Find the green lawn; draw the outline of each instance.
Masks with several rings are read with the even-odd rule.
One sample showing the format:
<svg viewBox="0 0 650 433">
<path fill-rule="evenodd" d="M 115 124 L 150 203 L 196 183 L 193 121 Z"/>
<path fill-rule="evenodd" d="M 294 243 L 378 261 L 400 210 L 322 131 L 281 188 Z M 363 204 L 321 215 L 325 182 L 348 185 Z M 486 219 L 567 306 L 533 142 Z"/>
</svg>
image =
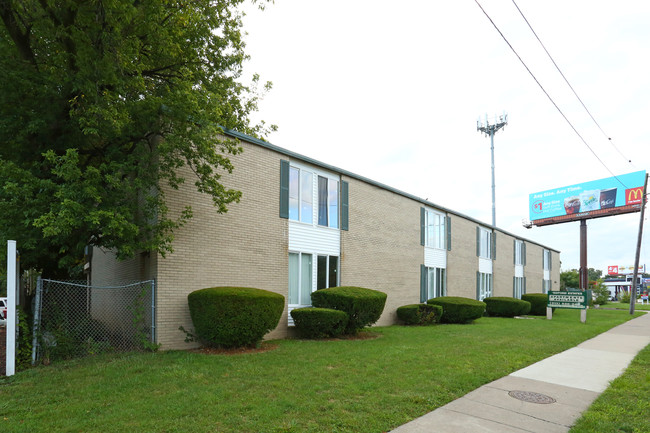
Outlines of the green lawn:
<svg viewBox="0 0 650 433">
<path fill-rule="evenodd" d="M 150 432 L 384 432 L 426 413 L 480 386 L 594 336 L 630 318 L 626 312 L 613 310 L 589 310 L 586 324 L 580 324 L 578 310 L 556 310 L 553 320 L 482 318 L 470 325 L 441 325 L 415 328 L 398 326 L 370 328 L 379 337 L 374 339 L 321 341 L 281 340 L 272 342 L 278 348 L 262 353 L 233 355 L 208 355 L 184 351 L 104 355 L 31 369 L 0 381 L 0 431 L 23 432 L 122 432 L 127 431 Z"/>
<path fill-rule="evenodd" d="M 648 346 L 638 354 L 623 375 L 613 381 L 610 386 L 592 405 L 583 415 L 569 433 L 590 433 L 594 432 L 605 433 L 643 433 L 650 432 L 650 346 Z"/>
<path fill-rule="evenodd" d="M 608 303 L 602 306 L 602 308 L 612 308 L 625 310 L 629 311 L 630 306 L 628 303 L 612 302 L 608 302 Z M 635 310 L 650 311 L 650 304 L 644 304 L 636 303 L 635 306 Z"/>
</svg>

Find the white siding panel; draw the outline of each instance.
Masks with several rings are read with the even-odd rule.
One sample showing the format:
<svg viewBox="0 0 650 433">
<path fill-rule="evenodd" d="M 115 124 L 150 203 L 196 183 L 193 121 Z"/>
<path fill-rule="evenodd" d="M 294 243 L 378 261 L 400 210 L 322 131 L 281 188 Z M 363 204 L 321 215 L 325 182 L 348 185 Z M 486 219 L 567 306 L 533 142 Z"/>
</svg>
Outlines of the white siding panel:
<svg viewBox="0 0 650 433">
<path fill-rule="evenodd" d="M 515 277 L 522 278 L 524 277 L 524 266 L 520 265 L 515 265 Z"/>
<path fill-rule="evenodd" d="M 433 248 L 424 247 L 424 265 L 428 267 L 446 268 L 446 262 L 447 254 L 446 250 Z"/>
<path fill-rule="evenodd" d="M 479 258 L 479 272 L 481 273 L 492 274 L 493 272 L 493 264 L 491 259 Z"/>
<path fill-rule="evenodd" d="M 314 226 L 289 221 L 289 251 L 295 251 L 308 252 L 340 256 L 340 230 Z"/>
</svg>

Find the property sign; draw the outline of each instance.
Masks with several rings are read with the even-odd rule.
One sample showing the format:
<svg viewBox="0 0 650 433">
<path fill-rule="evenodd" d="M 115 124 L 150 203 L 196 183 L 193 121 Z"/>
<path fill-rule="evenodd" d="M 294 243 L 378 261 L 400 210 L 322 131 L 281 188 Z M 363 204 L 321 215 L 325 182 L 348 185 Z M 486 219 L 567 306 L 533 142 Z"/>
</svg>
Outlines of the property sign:
<svg viewBox="0 0 650 433">
<path fill-rule="evenodd" d="M 586 309 L 588 304 L 587 301 L 587 295 L 591 292 L 583 291 L 548 291 L 548 301 L 547 308 L 554 308 L 577 309 Z"/>
<path fill-rule="evenodd" d="M 531 222 L 537 226 L 606 216 L 640 211 L 646 176 L 645 170 L 613 177 L 547 190 L 529 195 L 529 212 Z"/>
</svg>

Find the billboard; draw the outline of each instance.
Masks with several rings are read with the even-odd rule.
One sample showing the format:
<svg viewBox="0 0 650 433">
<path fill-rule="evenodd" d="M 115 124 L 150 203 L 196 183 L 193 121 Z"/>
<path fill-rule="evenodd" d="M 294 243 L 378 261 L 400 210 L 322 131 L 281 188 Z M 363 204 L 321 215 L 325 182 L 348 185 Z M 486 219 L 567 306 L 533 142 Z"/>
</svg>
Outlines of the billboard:
<svg viewBox="0 0 650 433">
<path fill-rule="evenodd" d="M 626 266 L 612 265 L 608 267 L 608 275 L 629 274 L 634 274 L 634 266 Z M 645 265 L 639 265 L 637 272 L 640 273 L 645 273 Z"/>
<path fill-rule="evenodd" d="M 530 221 L 537 226 L 612 215 L 640 211 L 646 177 L 645 170 L 613 177 L 547 190 L 529 195 L 529 209 Z"/>
</svg>

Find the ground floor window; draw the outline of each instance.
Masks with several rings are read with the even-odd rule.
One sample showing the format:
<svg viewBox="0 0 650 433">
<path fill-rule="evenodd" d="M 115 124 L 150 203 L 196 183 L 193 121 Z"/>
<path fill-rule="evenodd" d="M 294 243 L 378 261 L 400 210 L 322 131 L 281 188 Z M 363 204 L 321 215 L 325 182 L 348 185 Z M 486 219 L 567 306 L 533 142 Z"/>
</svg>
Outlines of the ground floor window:
<svg viewBox="0 0 650 433">
<path fill-rule="evenodd" d="M 444 268 L 428 267 L 427 270 L 427 299 L 430 299 L 438 297 L 444 296 L 446 292 L 446 271 Z"/>
<path fill-rule="evenodd" d="M 312 254 L 300 253 L 289 253 L 289 304 L 298 305 L 311 305 L 311 298 L 313 273 Z"/>
<path fill-rule="evenodd" d="M 293 306 L 307 306 L 311 305 L 311 294 L 314 290 L 338 286 L 339 282 L 339 257 L 327 255 L 315 255 L 310 253 L 298 252 L 289 252 L 289 304 Z"/>
<path fill-rule="evenodd" d="M 525 278 L 523 277 L 514 277 L 513 280 L 513 297 L 517 299 L 521 299 L 522 296 L 525 292 Z"/>
<path fill-rule="evenodd" d="M 318 255 L 317 262 L 317 290 L 338 286 L 338 276 L 339 258 L 336 256 Z"/>
<path fill-rule="evenodd" d="M 493 278 L 492 274 L 487 273 L 477 272 L 477 299 L 481 301 L 487 297 L 491 297 L 493 292 Z"/>
<path fill-rule="evenodd" d="M 542 290 L 543 288 L 543 293 L 547 293 L 552 289 L 551 280 L 546 280 L 546 279 L 542 281 L 543 285 Z"/>
</svg>

